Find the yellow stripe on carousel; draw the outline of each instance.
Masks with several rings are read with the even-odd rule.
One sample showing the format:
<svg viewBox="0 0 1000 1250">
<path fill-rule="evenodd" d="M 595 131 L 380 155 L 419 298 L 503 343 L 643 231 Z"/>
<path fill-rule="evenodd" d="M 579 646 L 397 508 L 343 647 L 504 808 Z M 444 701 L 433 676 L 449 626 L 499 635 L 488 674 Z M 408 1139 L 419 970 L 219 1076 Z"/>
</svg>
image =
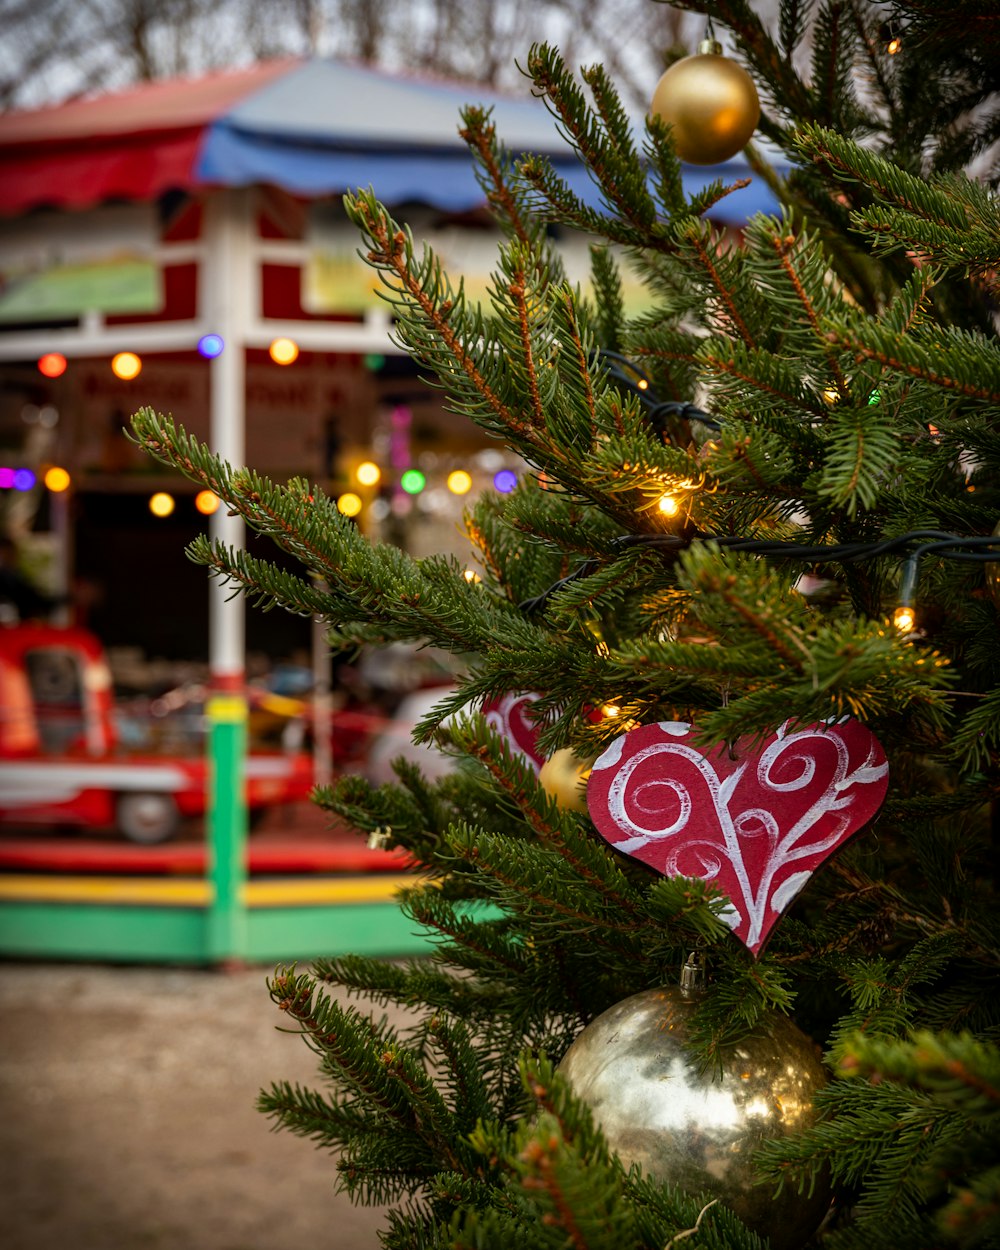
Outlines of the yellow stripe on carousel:
<svg viewBox="0 0 1000 1250">
<path fill-rule="evenodd" d="M 413 875 L 381 874 L 347 878 L 314 879 L 292 878 L 286 880 L 250 881 L 244 888 L 244 901 L 250 907 L 261 907 L 290 905 L 295 906 L 381 902 L 393 901 L 400 886 L 414 884 Z"/>
<path fill-rule="evenodd" d="M 208 907 L 212 899 L 211 883 L 203 879 L 165 879 L 40 875 L 0 875 L 0 900 L 31 902 L 52 902 L 139 905 L 177 907 Z M 413 876 L 390 874 L 344 878 L 250 881 L 243 888 L 243 902 L 247 907 L 310 906 L 386 902 L 393 900 L 399 887 L 413 883 Z"/>
<path fill-rule="evenodd" d="M 158 906 L 204 907 L 209 905 L 212 895 L 211 884 L 204 879 L 163 880 L 142 878 L 38 875 L 0 876 L 0 900 L 105 904 L 140 904 Z"/>
</svg>

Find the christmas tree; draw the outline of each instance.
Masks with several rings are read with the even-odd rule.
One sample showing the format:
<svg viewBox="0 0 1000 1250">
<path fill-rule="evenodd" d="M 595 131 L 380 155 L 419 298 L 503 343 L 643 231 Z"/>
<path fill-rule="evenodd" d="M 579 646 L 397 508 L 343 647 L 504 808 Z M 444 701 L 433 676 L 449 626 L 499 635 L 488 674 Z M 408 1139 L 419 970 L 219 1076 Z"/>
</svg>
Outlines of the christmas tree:
<svg viewBox="0 0 1000 1250">
<path fill-rule="evenodd" d="M 259 604 L 323 617 L 336 650 L 399 639 L 446 648 L 462 661 L 463 679 L 416 731 L 456 757 L 452 774 L 432 784 L 402 763 L 392 787 L 346 777 L 319 796 L 324 808 L 411 854 L 418 869 L 401 905 L 436 937 L 431 956 L 404 965 L 348 956 L 275 972 L 270 995 L 319 1058 L 321 1089 L 275 1084 L 260 1105 L 279 1125 L 338 1152 L 339 1180 L 358 1201 L 392 1202 L 386 1247 L 555 1248 L 826 1246 L 838 1249 L 1000 1245 L 1000 952 L 993 858 L 1000 765 L 999 356 L 995 333 L 1000 218 L 985 164 L 997 135 L 997 6 L 783 2 L 773 31 L 741 0 L 679 6 L 710 14 L 762 98 L 759 133 L 791 163 L 780 177 L 751 145 L 750 163 L 781 200 L 781 217 L 757 217 L 734 246 L 704 214 L 731 190 L 720 183 L 688 198 L 670 127 L 656 114 L 637 135 L 601 66 L 575 73 L 547 45 L 532 48 L 524 66 L 592 175 L 601 203 L 586 205 L 539 158 L 512 159 L 484 111 L 469 106 L 461 122 L 488 201 L 504 232 L 488 307 L 479 307 L 369 191 L 345 201 L 395 317 L 397 337 L 452 404 L 532 466 L 513 493 L 479 498 L 465 519 L 482 575 L 470 581 L 459 561 L 370 544 L 315 484 L 276 484 L 220 461 L 166 418 L 143 409 L 133 423 L 148 451 L 202 483 L 304 565 L 301 575 L 201 539 L 190 554 Z M 671 1061 L 662 1125 L 639 1124 L 656 1093 L 618 1072 L 621 1105 L 588 1095 L 587 1070 L 615 1058 L 629 1028 L 641 1035 L 639 1065 Z M 593 295 L 571 288 L 550 242 L 552 223 L 593 234 Z M 622 267 L 643 277 L 652 308 L 631 320 L 623 313 Z M 388 1003 L 414 1008 L 413 1027 L 394 1032 L 379 1015 Z M 529 746 L 507 733 L 501 711 L 518 701 Z M 795 793 L 809 782 L 819 796 L 803 816 Z M 338 1006 L 328 987 L 347 987 L 358 1006 Z"/>
</svg>

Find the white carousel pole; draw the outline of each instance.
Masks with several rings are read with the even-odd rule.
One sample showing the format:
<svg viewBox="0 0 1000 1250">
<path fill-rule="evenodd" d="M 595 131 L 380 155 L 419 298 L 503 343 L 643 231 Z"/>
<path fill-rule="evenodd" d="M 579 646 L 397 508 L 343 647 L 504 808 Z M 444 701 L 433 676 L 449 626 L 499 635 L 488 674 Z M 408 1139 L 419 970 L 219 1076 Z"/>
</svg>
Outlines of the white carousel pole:
<svg viewBox="0 0 1000 1250">
<path fill-rule="evenodd" d="M 207 831 L 212 892 L 207 938 L 208 954 L 215 963 L 238 959 L 245 953 L 247 921 L 243 890 L 247 875 L 246 722 L 244 603 L 214 580 L 209 589 L 209 660 L 211 693 L 206 706 L 210 788 Z M 204 258 L 200 278 L 204 320 L 224 341 L 223 352 L 210 361 L 210 444 L 213 451 L 234 466 L 243 466 L 245 454 L 245 341 L 256 282 L 254 271 L 252 189 L 214 192 L 205 205 Z M 244 522 L 220 508 L 210 517 L 211 538 L 236 548 L 244 546 Z"/>
</svg>

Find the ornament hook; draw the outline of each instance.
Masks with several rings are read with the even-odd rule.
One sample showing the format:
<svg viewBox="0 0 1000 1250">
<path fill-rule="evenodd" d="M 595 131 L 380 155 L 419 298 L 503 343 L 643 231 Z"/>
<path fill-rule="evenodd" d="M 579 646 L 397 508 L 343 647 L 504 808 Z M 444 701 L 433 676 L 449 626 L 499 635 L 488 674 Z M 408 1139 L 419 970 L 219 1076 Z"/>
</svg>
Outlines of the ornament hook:
<svg viewBox="0 0 1000 1250">
<path fill-rule="evenodd" d="M 705 983 L 705 962 L 704 955 L 699 951 L 693 951 L 688 954 L 686 961 L 681 970 L 679 984 L 682 995 L 688 997 L 701 993 L 704 989 Z"/>
</svg>

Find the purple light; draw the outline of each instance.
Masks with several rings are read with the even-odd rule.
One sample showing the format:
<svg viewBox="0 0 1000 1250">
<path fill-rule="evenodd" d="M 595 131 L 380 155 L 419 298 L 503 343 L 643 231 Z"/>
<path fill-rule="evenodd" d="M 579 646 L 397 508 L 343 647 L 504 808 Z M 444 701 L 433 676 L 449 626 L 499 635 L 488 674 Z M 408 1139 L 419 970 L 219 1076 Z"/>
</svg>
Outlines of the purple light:
<svg viewBox="0 0 1000 1250">
<path fill-rule="evenodd" d="M 493 479 L 493 483 L 496 490 L 501 493 L 510 493 L 517 487 L 517 475 L 513 470 L 507 469 L 502 469 L 496 473 Z"/>
<path fill-rule="evenodd" d="M 24 491 L 28 491 L 32 489 L 36 481 L 36 476 L 30 469 L 22 468 L 15 471 L 13 475 L 13 486 L 15 490 Z"/>
<path fill-rule="evenodd" d="M 200 338 L 197 345 L 199 353 L 206 359 L 210 359 L 220 356 L 224 348 L 224 341 L 221 336 L 214 334 L 207 334 Z"/>
<path fill-rule="evenodd" d="M 0 467 L 0 488 L 8 489 L 14 487 L 15 474 L 13 469 L 8 467 Z"/>
</svg>

